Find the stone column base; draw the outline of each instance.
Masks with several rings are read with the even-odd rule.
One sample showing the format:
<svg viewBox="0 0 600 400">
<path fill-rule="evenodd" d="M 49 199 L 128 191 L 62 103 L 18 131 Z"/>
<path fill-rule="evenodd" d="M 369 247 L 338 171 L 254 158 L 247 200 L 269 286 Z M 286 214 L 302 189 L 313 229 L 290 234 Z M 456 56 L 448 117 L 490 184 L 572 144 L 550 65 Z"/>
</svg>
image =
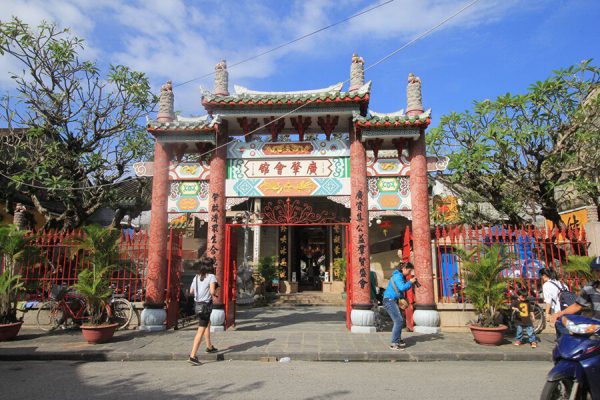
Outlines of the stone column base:
<svg viewBox="0 0 600 400">
<path fill-rule="evenodd" d="M 149 332 L 163 331 L 167 328 L 165 324 L 167 316 L 166 310 L 163 308 L 149 308 L 145 307 L 141 313 L 139 330 Z"/>
<path fill-rule="evenodd" d="M 222 308 L 213 308 L 210 319 L 211 325 L 210 329 L 211 333 L 216 332 L 221 332 L 225 331 L 224 322 L 225 324 L 225 310 Z"/>
<path fill-rule="evenodd" d="M 374 312 L 371 310 L 367 310 L 353 309 L 351 312 L 351 324 L 352 322 L 351 331 L 353 333 L 375 333 L 376 329 L 374 325 Z"/>
<path fill-rule="evenodd" d="M 419 333 L 433 334 L 437 334 L 441 332 L 440 323 L 440 317 L 438 311 L 434 309 L 418 309 L 414 311 L 413 317 L 414 323 L 414 327 L 413 331 Z"/>
</svg>

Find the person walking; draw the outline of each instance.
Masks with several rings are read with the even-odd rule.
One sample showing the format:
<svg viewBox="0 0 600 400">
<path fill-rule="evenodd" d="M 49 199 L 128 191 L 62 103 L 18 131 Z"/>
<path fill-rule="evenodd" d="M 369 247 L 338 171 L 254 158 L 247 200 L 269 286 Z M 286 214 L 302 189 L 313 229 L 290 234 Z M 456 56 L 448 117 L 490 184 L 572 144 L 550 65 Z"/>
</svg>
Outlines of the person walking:
<svg viewBox="0 0 600 400">
<path fill-rule="evenodd" d="M 561 311 L 561 306 L 559 298 L 560 292 L 563 290 L 568 289 L 565 284 L 558 279 L 558 275 L 554 269 L 548 268 L 542 268 L 539 272 L 541 279 L 543 283 L 542 288 L 543 296 L 545 307 L 546 320 L 550 321 L 552 315 Z M 559 338 L 562 332 L 559 331 L 559 327 L 555 326 L 557 339 Z"/>
<path fill-rule="evenodd" d="M 414 267 L 410 262 L 401 262 L 396 267 L 383 294 L 383 305 L 393 322 L 390 348 L 393 350 L 403 350 L 406 346 L 405 342 L 401 339 L 402 326 L 404 321 L 398 303 L 400 299 L 406 303 L 404 292 L 411 288 L 416 279 L 414 277 L 408 280 L 406 277 L 412 274 Z"/>
<path fill-rule="evenodd" d="M 213 298 L 216 294 L 217 286 L 217 281 L 215 276 L 212 272 L 214 262 L 212 258 L 204 256 L 194 265 L 199 271 L 194 278 L 190 287 L 190 293 L 194 296 L 195 304 L 195 310 L 198 320 L 198 329 L 194 338 L 192 349 L 189 358 L 189 362 L 194 365 L 202 365 L 197 357 L 197 352 L 203 337 L 205 337 L 206 345 L 206 352 L 211 353 L 219 351 L 212 344 L 210 334 L 210 315 L 212 311 Z"/>
</svg>

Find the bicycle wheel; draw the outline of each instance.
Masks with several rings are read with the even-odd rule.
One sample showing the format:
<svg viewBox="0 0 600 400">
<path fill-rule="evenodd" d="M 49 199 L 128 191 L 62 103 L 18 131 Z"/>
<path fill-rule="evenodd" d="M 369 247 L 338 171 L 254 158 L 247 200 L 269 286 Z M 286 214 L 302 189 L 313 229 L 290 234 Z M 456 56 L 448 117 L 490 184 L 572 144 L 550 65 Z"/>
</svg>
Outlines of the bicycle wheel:
<svg viewBox="0 0 600 400">
<path fill-rule="evenodd" d="M 59 327 L 63 321 L 65 316 L 64 311 L 61 306 L 59 302 L 52 300 L 40 304 L 36 315 L 36 319 L 37 325 L 41 330 L 46 331 L 52 331 Z"/>
<path fill-rule="evenodd" d="M 534 320 L 533 324 L 535 333 L 540 333 L 544 330 L 546 321 L 545 320 L 545 315 L 544 310 L 540 306 L 536 304 L 533 308 L 534 316 Z"/>
<path fill-rule="evenodd" d="M 116 298 L 111 303 L 112 317 L 112 321 L 119 324 L 117 330 L 125 329 L 129 324 L 133 316 L 134 312 L 133 305 L 127 300 L 123 298 Z"/>
</svg>

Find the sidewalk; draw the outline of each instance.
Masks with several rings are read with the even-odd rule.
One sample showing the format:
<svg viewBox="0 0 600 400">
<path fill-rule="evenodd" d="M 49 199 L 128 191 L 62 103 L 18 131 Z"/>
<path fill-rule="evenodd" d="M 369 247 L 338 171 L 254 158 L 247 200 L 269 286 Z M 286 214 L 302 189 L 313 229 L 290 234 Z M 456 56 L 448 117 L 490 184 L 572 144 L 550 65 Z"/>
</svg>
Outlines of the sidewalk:
<svg viewBox="0 0 600 400">
<path fill-rule="evenodd" d="M 345 309 L 338 307 L 299 307 L 295 308 L 262 308 L 239 310 L 237 314 L 237 330 L 213 334 L 214 345 L 220 350 L 217 354 L 206 354 L 202 345 L 198 358 L 206 360 L 253 360 L 274 361 L 283 357 L 289 357 L 293 360 L 314 361 L 450 361 L 454 360 L 491 361 L 551 361 L 554 335 L 542 334 L 538 349 L 532 349 L 527 345 L 517 347 L 512 345 L 512 337 L 503 345 L 495 347 L 482 346 L 475 343 L 470 333 L 443 333 L 439 335 L 430 335 L 402 332 L 408 347 L 402 351 L 389 350 L 390 333 L 362 334 L 351 334 L 345 328 Z M 196 329 L 193 325 L 183 329 L 154 333 L 146 333 L 135 330 L 118 332 L 110 343 L 95 345 L 85 343 L 79 331 L 60 331 L 48 334 L 31 327 L 24 327 L 15 341 L 0 342 L 0 361 L 17 360 L 70 360 L 105 361 L 187 360 Z"/>
</svg>

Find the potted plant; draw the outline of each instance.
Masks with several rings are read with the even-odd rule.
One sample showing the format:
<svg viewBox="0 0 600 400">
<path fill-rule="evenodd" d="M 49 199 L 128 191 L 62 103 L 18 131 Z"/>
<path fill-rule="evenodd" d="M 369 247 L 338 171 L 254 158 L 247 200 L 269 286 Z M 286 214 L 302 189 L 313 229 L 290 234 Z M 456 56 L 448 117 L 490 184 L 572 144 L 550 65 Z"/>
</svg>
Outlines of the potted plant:
<svg viewBox="0 0 600 400">
<path fill-rule="evenodd" d="M 593 273 L 590 266 L 595 257 L 585 256 L 577 256 L 573 255 L 568 257 L 568 261 L 564 269 L 565 273 L 571 274 L 586 281 L 593 281 L 594 279 Z"/>
<path fill-rule="evenodd" d="M 119 324 L 108 322 L 107 309 L 108 302 L 112 292 L 110 285 L 111 274 L 119 255 L 119 246 L 120 232 L 115 229 L 101 227 L 97 225 L 84 226 L 84 237 L 74 242 L 73 254 L 79 251 L 85 252 L 89 261 L 89 268 L 83 270 L 78 274 L 77 281 L 72 287 L 84 298 L 87 313 L 89 317 L 89 322 L 81 326 L 83 336 L 88 343 L 102 343 L 111 339 Z"/>
<path fill-rule="evenodd" d="M 500 310 L 506 307 L 505 298 L 507 282 L 501 275 L 502 270 L 506 268 L 505 261 L 509 256 L 503 252 L 502 246 L 495 244 L 489 247 L 483 247 L 467 252 L 461 249 L 457 249 L 456 253 L 461 260 L 464 268 L 465 286 L 464 291 L 465 295 L 473 305 L 477 314 L 477 319 L 468 325 L 477 343 L 484 345 L 500 345 L 503 340 L 503 335 L 508 327 L 499 323 L 501 319 Z"/>
<path fill-rule="evenodd" d="M 272 292 L 273 288 L 273 281 L 277 276 L 277 269 L 275 265 L 275 256 L 267 256 L 260 259 L 258 266 L 258 271 L 263 281 L 265 292 Z"/>
<path fill-rule="evenodd" d="M 23 320 L 16 317 L 18 292 L 22 289 L 23 284 L 20 280 L 21 276 L 17 272 L 17 264 L 29 251 L 33 251 L 28 245 L 33 238 L 28 231 L 21 231 L 17 229 L 15 225 L 5 225 L 0 227 L 0 247 L 1 265 L 4 269 L 0 275 L 0 341 L 12 339 L 17 336 L 23 322 Z"/>
<path fill-rule="evenodd" d="M 337 293 L 341 293 L 345 292 L 346 280 L 346 262 L 345 258 L 337 258 L 333 260 L 332 270 L 333 274 L 332 291 Z"/>
</svg>

